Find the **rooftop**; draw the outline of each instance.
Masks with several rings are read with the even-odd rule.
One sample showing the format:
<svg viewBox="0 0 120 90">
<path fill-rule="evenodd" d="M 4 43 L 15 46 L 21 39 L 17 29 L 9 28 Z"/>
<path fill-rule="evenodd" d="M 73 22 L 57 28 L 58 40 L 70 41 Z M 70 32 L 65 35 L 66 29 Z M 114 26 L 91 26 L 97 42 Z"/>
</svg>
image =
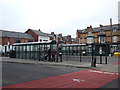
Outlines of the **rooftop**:
<svg viewBox="0 0 120 90">
<path fill-rule="evenodd" d="M 110 25 L 106 25 L 102 27 L 104 28 L 103 29 L 104 31 L 111 30 L 111 26 Z M 120 24 L 116 24 L 112 25 L 112 30 L 115 29 L 120 29 Z M 88 32 L 87 29 L 88 28 L 81 30 L 78 29 L 77 32 L 83 33 L 87 33 Z M 93 29 L 93 32 L 99 32 L 101 28 L 100 27 L 91 28 Z"/>
<path fill-rule="evenodd" d="M 47 33 L 42 32 L 39 28 L 39 30 L 27 29 L 33 31 L 35 33 L 39 36 L 41 36 L 52 37 L 52 35 Z M 27 32 L 27 31 L 26 30 L 26 32 Z"/>
<path fill-rule="evenodd" d="M 13 31 L 1 30 L 0 28 L 0 37 L 9 37 L 20 38 L 33 39 L 34 39 L 30 34 L 18 32 Z"/>
</svg>

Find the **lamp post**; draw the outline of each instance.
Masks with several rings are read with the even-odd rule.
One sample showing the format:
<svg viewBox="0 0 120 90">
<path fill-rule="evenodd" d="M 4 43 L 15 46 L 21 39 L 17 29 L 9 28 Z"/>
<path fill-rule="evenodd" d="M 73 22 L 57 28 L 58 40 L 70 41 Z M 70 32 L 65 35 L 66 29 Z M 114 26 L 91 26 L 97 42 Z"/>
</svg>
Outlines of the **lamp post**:
<svg viewBox="0 0 120 90">
<path fill-rule="evenodd" d="M 102 57 L 103 51 L 102 44 L 105 43 L 105 34 L 103 33 L 103 29 L 104 31 L 102 24 L 100 27 L 100 34 L 98 35 L 99 39 L 99 43 L 100 45 L 99 50 L 100 60 L 100 64 L 102 64 Z"/>
<path fill-rule="evenodd" d="M 92 34 L 92 32 L 88 32 L 87 41 L 89 54 L 90 52 L 92 54 L 91 67 L 96 67 L 96 59 L 93 60 L 93 49 L 94 37 Z"/>
<path fill-rule="evenodd" d="M 118 31 L 117 33 L 118 26 L 114 26 L 116 27 L 113 27 L 113 32 L 112 36 L 113 36 L 112 40 L 115 46 L 113 46 L 111 47 L 113 48 L 112 51 L 113 49 L 112 53 L 117 50 L 118 44 Z M 117 45 L 115 45 L 115 44 L 116 44 Z"/>
<path fill-rule="evenodd" d="M 110 41 L 111 45 L 110 49 L 111 53 L 111 57 L 112 55 L 112 18 L 110 18 L 110 23 L 111 35 L 111 43 Z"/>
<path fill-rule="evenodd" d="M 59 53 L 58 49 L 59 51 L 58 46 L 58 35 L 56 33 L 56 42 L 57 46 L 56 50 L 57 48 L 56 52 L 57 50 L 57 55 L 56 62 L 58 62 L 58 57 Z"/>
</svg>

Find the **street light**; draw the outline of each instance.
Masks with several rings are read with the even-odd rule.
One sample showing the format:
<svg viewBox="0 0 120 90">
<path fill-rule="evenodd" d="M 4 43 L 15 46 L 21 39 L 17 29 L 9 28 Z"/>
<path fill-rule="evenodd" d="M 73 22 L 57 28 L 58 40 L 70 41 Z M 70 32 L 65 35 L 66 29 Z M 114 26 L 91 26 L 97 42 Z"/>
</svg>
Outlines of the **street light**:
<svg viewBox="0 0 120 90">
<path fill-rule="evenodd" d="M 59 56 L 58 47 L 58 36 L 57 33 L 55 38 L 56 40 L 57 47 L 56 50 L 57 48 L 56 52 L 57 50 L 57 55 L 56 62 L 58 62 L 58 54 Z"/>
<path fill-rule="evenodd" d="M 110 23 L 111 35 L 111 46 L 110 50 L 112 51 L 112 31 L 113 33 L 112 28 L 112 18 L 110 18 Z M 112 54 L 112 52 L 110 53 Z M 111 55 L 111 56 L 112 56 L 113 55 Z"/>
<path fill-rule="evenodd" d="M 89 53 L 91 53 L 92 54 L 91 67 L 96 67 L 96 60 L 94 59 L 93 61 L 93 49 L 94 37 L 92 34 L 92 32 L 88 32 L 88 34 L 86 38 L 87 38 L 88 49 Z"/>
<path fill-rule="evenodd" d="M 116 27 L 113 27 L 113 33 L 112 37 L 113 35 L 112 40 L 112 41 L 114 45 L 116 43 L 115 47 L 113 44 L 112 48 L 114 49 L 111 50 L 114 50 L 110 53 L 114 54 L 112 53 L 117 50 L 118 42 L 118 31 L 117 33 L 118 26 L 114 26 Z"/>
<path fill-rule="evenodd" d="M 99 48 L 100 61 L 100 64 L 102 64 L 102 57 L 103 51 L 102 44 L 105 43 L 105 36 L 106 36 L 103 32 L 104 29 L 102 25 L 100 25 L 100 34 L 98 35 L 100 47 Z"/>
</svg>

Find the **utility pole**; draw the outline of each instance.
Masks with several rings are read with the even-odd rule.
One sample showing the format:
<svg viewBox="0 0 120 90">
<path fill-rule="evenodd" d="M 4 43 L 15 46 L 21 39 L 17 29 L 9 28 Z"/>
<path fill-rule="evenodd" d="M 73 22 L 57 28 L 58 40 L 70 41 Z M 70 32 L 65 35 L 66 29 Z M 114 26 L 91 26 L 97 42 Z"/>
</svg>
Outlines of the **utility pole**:
<svg viewBox="0 0 120 90">
<path fill-rule="evenodd" d="M 57 55 L 56 62 L 58 62 L 59 51 L 58 46 L 58 35 L 56 33 L 56 42 L 57 46 L 56 50 L 57 48 L 56 52 L 57 50 Z"/>
<path fill-rule="evenodd" d="M 110 23 L 111 35 L 111 46 L 110 50 L 112 51 L 112 31 L 113 33 L 112 28 L 112 18 L 110 18 Z M 111 53 L 112 53 L 112 52 L 111 51 Z"/>
</svg>

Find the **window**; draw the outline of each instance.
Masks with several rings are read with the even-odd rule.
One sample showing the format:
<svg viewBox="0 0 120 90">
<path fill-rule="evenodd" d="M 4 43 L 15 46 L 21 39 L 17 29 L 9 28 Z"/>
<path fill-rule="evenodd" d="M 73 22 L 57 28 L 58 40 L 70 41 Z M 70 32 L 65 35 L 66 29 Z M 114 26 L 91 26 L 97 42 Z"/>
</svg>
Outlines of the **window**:
<svg viewBox="0 0 120 90">
<path fill-rule="evenodd" d="M 83 38 L 82 38 L 82 42 L 83 44 L 85 39 Z"/>
<path fill-rule="evenodd" d="M 94 38 L 92 37 L 88 37 L 87 39 L 87 43 L 90 44 L 94 43 Z"/>
<path fill-rule="evenodd" d="M 99 43 L 105 43 L 105 37 L 101 37 L 103 36 L 99 37 Z"/>
<path fill-rule="evenodd" d="M 113 36 L 112 39 L 113 42 L 117 42 L 118 41 L 118 37 L 117 36 Z"/>
<path fill-rule="evenodd" d="M 114 34 L 116 31 L 117 33 L 117 29 L 113 29 Z"/>
</svg>

